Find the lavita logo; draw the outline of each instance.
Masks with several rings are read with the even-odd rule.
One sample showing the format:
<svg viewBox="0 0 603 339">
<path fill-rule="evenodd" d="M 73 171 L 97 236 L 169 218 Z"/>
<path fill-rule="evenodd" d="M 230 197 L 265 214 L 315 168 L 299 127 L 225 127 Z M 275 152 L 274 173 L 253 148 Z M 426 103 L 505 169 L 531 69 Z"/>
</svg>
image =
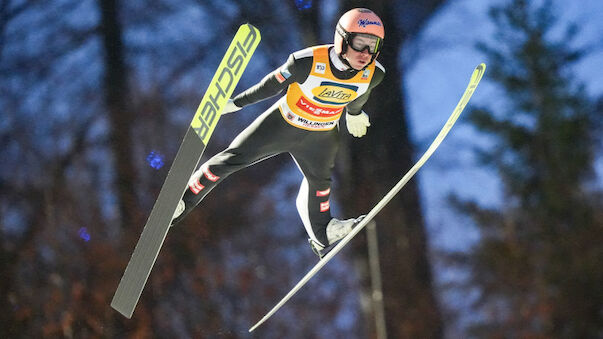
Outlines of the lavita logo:
<svg viewBox="0 0 603 339">
<path fill-rule="evenodd" d="M 355 99 L 357 95 L 358 86 L 327 81 L 322 81 L 320 85 L 316 87 L 311 91 L 314 96 L 313 100 L 324 104 L 335 105 L 340 105 L 345 104 Z"/>
<path fill-rule="evenodd" d="M 328 88 L 324 88 L 321 92 L 317 94 L 317 97 L 322 98 L 338 100 L 343 101 L 349 100 L 350 96 L 351 98 L 351 93 L 346 93 L 342 90 L 335 90 Z"/>
</svg>

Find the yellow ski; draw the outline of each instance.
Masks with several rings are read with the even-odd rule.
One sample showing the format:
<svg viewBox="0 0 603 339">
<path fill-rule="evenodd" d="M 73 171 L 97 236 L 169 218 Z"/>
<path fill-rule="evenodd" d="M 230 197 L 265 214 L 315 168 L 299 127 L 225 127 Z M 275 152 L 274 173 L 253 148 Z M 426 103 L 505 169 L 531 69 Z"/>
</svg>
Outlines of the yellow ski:
<svg viewBox="0 0 603 339">
<path fill-rule="evenodd" d="M 131 318 L 169 229 L 172 217 L 179 201 L 183 195 L 190 177 L 197 166 L 221 115 L 223 109 L 227 101 L 231 96 L 242 74 L 261 39 L 260 32 L 253 26 L 249 24 L 243 24 L 238 30 L 211 81 L 188 129 L 170 169 L 126 269 L 113 298 L 111 306 L 126 317 Z"/>
</svg>

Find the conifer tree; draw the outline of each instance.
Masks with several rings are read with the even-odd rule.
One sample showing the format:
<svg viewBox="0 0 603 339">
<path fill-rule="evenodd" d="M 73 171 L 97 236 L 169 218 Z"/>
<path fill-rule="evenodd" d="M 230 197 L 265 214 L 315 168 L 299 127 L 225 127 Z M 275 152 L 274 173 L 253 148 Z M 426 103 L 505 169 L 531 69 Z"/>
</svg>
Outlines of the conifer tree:
<svg viewBox="0 0 603 339">
<path fill-rule="evenodd" d="M 601 216 L 601 197 L 595 182 L 594 164 L 603 113 L 595 98 L 590 98 L 573 73 L 573 65 L 585 55 L 585 50 L 575 49 L 573 41 L 578 31 L 573 25 L 566 28 L 561 39 L 552 36 L 559 29 L 551 1 L 547 1 L 538 6 L 524 0 L 513 0 L 507 5 L 490 9 L 490 15 L 497 28 L 495 44 L 480 43 L 478 47 L 487 55 L 490 78 L 508 94 L 503 105 L 473 109 L 469 115 L 469 122 L 479 131 L 487 134 L 495 140 L 494 148 L 478 150 L 480 162 L 498 173 L 502 184 L 504 197 L 502 205 L 494 209 L 485 208 L 472 201 L 463 201 L 453 196 L 456 206 L 471 217 L 480 230 L 481 240 L 465 257 L 472 275 L 470 284 L 479 288 L 480 296 L 474 306 L 480 315 L 480 323 L 472 328 L 477 337 L 527 337 L 594 338 L 603 334 L 603 271 L 600 266 L 603 255 L 603 220 Z"/>
</svg>

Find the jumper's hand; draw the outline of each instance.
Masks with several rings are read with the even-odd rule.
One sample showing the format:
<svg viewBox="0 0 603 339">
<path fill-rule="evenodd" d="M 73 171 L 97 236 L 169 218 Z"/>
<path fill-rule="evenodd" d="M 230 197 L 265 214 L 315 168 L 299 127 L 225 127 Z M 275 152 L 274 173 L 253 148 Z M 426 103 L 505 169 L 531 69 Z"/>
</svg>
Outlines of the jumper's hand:
<svg viewBox="0 0 603 339">
<path fill-rule="evenodd" d="M 351 134 L 355 137 L 361 137 L 365 135 L 367 131 L 367 127 L 370 127 L 369 116 L 362 110 L 361 113 L 357 115 L 352 115 L 346 112 L 346 122 L 347 128 L 350 134 Z"/>
<path fill-rule="evenodd" d="M 234 103 L 232 99 L 228 99 L 228 100 L 222 112 L 222 114 L 226 114 L 234 112 L 240 110 L 241 108 Z"/>
</svg>

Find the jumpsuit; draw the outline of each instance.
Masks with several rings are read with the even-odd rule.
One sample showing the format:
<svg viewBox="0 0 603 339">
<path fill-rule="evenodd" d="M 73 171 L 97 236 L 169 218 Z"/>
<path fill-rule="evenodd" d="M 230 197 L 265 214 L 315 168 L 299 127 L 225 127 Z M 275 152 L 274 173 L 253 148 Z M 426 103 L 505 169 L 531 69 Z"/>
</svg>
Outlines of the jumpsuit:
<svg viewBox="0 0 603 339">
<path fill-rule="evenodd" d="M 183 198 L 185 210 L 172 224 L 177 224 L 216 186 L 232 173 L 278 154 L 287 152 L 291 155 L 304 176 L 296 202 L 297 208 L 307 233 L 311 239 L 323 245 L 329 245 L 326 234 L 326 227 L 331 219 L 330 206 L 331 178 L 339 145 L 339 134 L 338 121 L 345 109 L 350 114 L 359 114 L 373 87 L 380 83 L 384 75 L 384 68 L 376 61 L 359 71 L 353 70 L 341 71 L 337 68 L 341 62 L 333 51 L 332 44 L 308 48 L 291 54 L 286 63 L 265 77 L 261 82 L 232 99 L 237 106 L 242 107 L 275 95 L 287 87 L 287 93 L 239 134 L 235 138 L 228 147 L 208 160 L 192 175 Z"/>
</svg>

